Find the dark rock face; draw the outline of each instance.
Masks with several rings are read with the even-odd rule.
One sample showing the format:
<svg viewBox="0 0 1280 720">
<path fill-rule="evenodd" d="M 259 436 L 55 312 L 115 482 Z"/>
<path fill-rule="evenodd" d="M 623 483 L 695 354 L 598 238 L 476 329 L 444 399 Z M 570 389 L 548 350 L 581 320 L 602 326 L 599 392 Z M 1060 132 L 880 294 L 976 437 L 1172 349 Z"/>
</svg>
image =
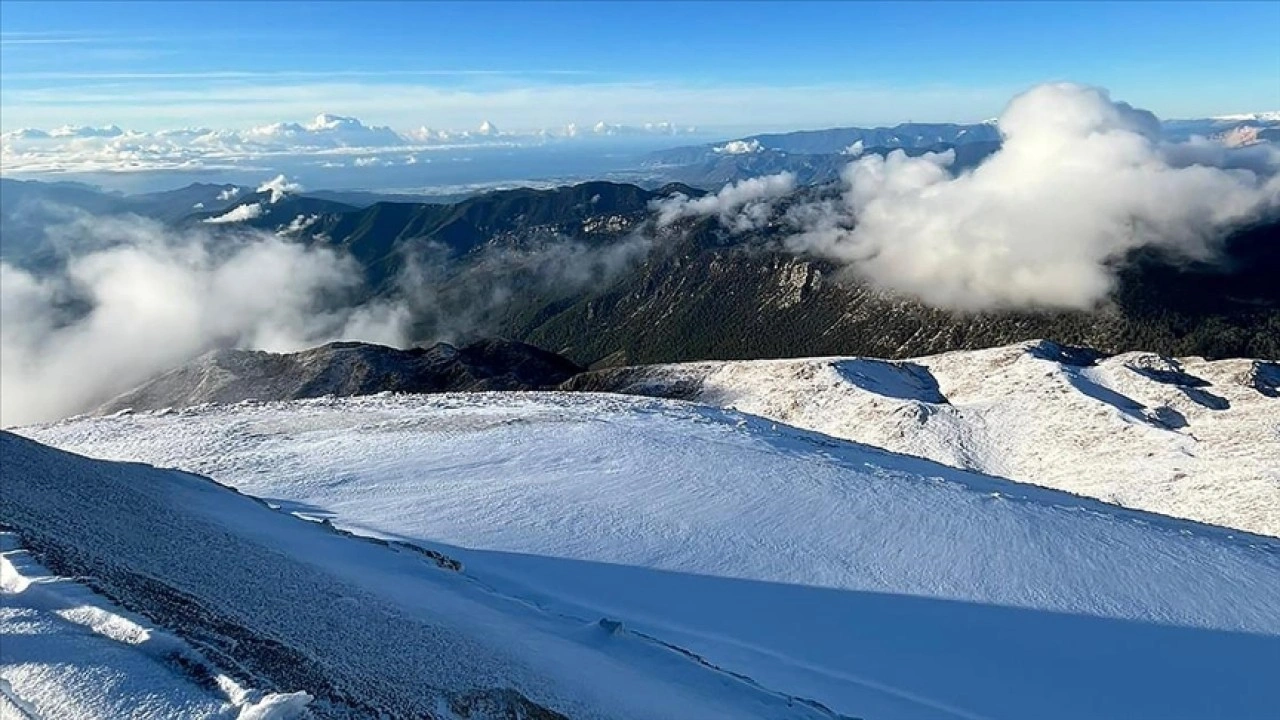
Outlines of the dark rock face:
<svg viewBox="0 0 1280 720">
<path fill-rule="evenodd" d="M 495 390 L 530 390 L 554 387 L 582 370 L 577 365 L 559 356 L 522 343 L 502 340 L 483 340 L 459 347 L 441 343 L 428 348 L 399 349 L 357 342 L 337 342 L 293 354 L 277 354 L 259 351 L 222 350 L 209 353 L 189 364 L 159 376 L 103 405 L 97 412 L 106 414 L 127 409 L 142 411 L 190 406 L 209 402 L 230 403 L 246 400 L 272 401 L 315 397 L 368 395 L 386 391 L 413 393 Z"/>
</svg>

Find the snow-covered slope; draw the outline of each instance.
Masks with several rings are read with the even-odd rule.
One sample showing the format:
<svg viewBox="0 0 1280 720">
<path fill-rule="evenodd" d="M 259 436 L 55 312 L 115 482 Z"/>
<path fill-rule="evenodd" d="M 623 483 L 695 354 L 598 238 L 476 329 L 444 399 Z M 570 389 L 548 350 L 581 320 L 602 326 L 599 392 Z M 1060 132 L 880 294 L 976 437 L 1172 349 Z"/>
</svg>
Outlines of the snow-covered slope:
<svg viewBox="0 0 1280 720">
<path fill-rule="evenodd" d="M 573 393 L 369 397 L 203 407 L 174 412 L 77 419 L 21 431 L 47 443 L 105 457 L 140 460 L 202 472 L 289 511 L 368 535 L 404 541 L 462 559 L 469 579 L 586 627 L 602 616 L 621 622 L 625 636 L 680 647 L 768 691 L 764 696 L 808 698 L 840 713 L 868 718 L 1266 718 L 1280 701 L 1271 676 L 1280 657 L 1280 542 L 1270 539 L 1114 507 L 1097 501 L 979 475 L 770 423 L 750 416 L 673 401 Z M 915 384 L 892 374 L 881 385 L 903 395 Z M 522 634 L 504 625 L 503 643 L 520 642 Z M 686 710 L 654 717 L 714 717 Z"/>
<path fill-rule="evenodd" d="M 1041 340 L 979 351 L 962 351 L 904 361 L 846 358 L 696 363 L 633 367 L 587 374 L 570 381 L 573 387 L 648 395 L 672 395 L 739 410 L 811 430 L 1002 477 L 1097 498 L 1115 504 L 1280 537 L 1280 367 L 1275 362 L 1241 359 L 1207 361 L 1201 358 L 1171 359 L 1147 353 L 1129 353 L 1107 358 Z"/>
<path fill-rule="evenodd" d="M 36 561 L 12 532 L 0 532 L 0 668 L 0 718 L 23 720 L 46 718 L 225 719 L 284 720 L 300 716 L 310 698 L 303 693 L 265 695 L 244 689 L 177 638 L 128 613 L 73 580 L 55 576 Z"/>
<path fill-rule="evenodd" d="M 698 717 L 819 718 L 831 714 L 719 671 L 678 650 L 621 629 L 545 611 L 479 583 L 445 556 L 402 544 L 362 540 L 336 531 L 328 524 L 303 521 L 194 475 L 89 459 L 48 448 L 8 433 L 0 433 L 4 472 L 0 521 L 58 574 L 80 578 L 194 644 L 214 662 L 261 687 L 311 695 L 308 707 L 319 718 L 415 717 L 520 718 L 524 719 Z M 34 708 L 46 718 L 186 717 L 208 711 L 212 693 L 200 698 L 190 680 L 149 681 L 139 656 L 152 655 L 211 684 L 207 671 L 163 648 L 147 646 L 93 658 L 78 654 L 92 643 L 70 647 L 59 633 L 8 621 L 0 629 L 0 675 L 11 704 Z M 20 618 L 33 590 L 6 574 L 5 614 Z M 92 697 L 76 712 L 43 714 L 50 697 L 55 711 L 64 687 L 76 687 Z M 115 634 L 137 635 L 119 620 L 106 619 Z M 109 678 L 127 683 L 125 688 L 93 685 Z M 68 615 L 47 602 L 47 614 Z M 153 698 L 160 714 L 144 712 Z M 69 613 L 92 614 L 87 606 Z M 19 600 L 10 607 L 10 588 Z"/>
</svg>

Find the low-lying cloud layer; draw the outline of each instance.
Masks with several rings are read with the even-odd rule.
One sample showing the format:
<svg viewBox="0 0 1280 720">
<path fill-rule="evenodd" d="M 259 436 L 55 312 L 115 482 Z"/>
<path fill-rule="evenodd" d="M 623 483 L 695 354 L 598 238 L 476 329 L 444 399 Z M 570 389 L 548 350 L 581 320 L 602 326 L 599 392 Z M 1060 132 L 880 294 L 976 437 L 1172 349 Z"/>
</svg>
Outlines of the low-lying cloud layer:
<svg viewBox="0 0 1280 720">
<path fill-rule="evenodd" d="M 951 173 L 952 152 L 912 158 L 901 152 L 863 157 L 846 167 L 840 201 L 792 206 L 786 217 L 798 230 L 784 242 L 793 251 L 825 256 L 844 263 L 860 278 L 937 306 L 970 310 L 1021 307 L 1090 308 L 1105 298 L 1114 284 L 1116 262 L 1132 249 L 1145 246 L 1165 249 L 1185 258 L 1209 259 L 1227 231 L 1280 209 L 1280 153 L 1270 143 L 1236 149 L 1200 138 L 1173 144 L 1160 141 L 1160 123 L 1153 114 L 1110 99 L 1104 89 L 1071 84 L 1041 85 L 1013 99 L 999 119 L 1003 147 L 971 172 Z"/>
<path fill-rule="evenodd" d="M 322 114 L 307 123 L 278 122 L 246 129 L 185 128 L 147 132 L 125 130 L 115 125 L 103 127 L 63 127 L 52 130 L 25 128 L 0 134 L 0 160 L 8 173 L 195 171 L 240 168 L 247 162 L 289 155 L 312 155 L 336 164 L 349 157 L 357 168 L 384 164 L 415 164 L 420 161 L 416 153 L 476 146 L 525 147 L 595 138 L 689 135 L 697 129 L 665 122 L 628 125 L 601 123 L 581 128 L 571 123 L 563 127 L 523 132 L 502 132 L 488 122 L 473 130 L 447 130 L 422 127 L 401 133 L 386 126 L 366 125 L 357 118 Z M 397 153 L 394 161 L 381 157 L 378 153 Z"/>
<path fill-rule="evenodd" d="M 58 232 L 75 238 L 80 250 L 58 274 L 39 276 L 0 262 L 0 425 L 10 425 L 51 419 L 85 411 L 155 375 L 216 347 L 239 347 L 291 352 L 336 338 L 396 344 L 403 342 L 404 312 L 398 305 L 352 305 L 362 274 L 351 259 L 326 249 L 308 248 L 265 233 L 186 230 L 179 233 L 154 222 L 130 216 L 120 218 L 84 217 Z"/>
</svg>

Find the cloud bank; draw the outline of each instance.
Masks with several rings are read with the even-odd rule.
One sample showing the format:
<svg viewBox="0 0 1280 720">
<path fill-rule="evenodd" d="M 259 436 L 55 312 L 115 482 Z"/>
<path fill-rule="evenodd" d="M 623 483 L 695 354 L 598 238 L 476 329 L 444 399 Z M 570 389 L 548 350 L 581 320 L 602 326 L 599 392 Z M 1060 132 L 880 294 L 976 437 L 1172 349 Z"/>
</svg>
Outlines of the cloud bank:
<svg viewBox="0 0 1280 720">
<path fill-rule="evenodd" d="M 48 420 L 87 410 L 157 374 L 212 349 L 229 346 L 291 352 L 337 338 L 396 344 L 403 342 L 404 309 L 394 304 L 355 304 L 362 273 L 350 258 L 330 250 L 291 243 L 269 234 L 199 228 L 178 233 L 157 223 L 133 217 L 83 217 L 58 232 L 75 238 L 83 250 L 71 258 L 60 273 L 39 276 L 0 262 L 0 426 Z"/>
<path fill-rule="evenodd" d="M 476 128 L 463 130 L 435 130 L 424 127 L 402 133 L 385 126 L 367 125 L 356 118 L 322 113 L 307 123 L 277 122 L 241 130 L 198 127 L 143 132 L 109 127 L 64 127 L 49 131 L 26 127 L 0 135 L 0 159 L 6 173 L 193 171 L 236 168 L 242 163 L 287 155 L 356 156 L 355 164 L 363 167 L 382 163 L 375 153 L 394 151 L 407 154 L 406 165 L 418 162 L 411 153 L 465 147 L 526 147 L 594 138 L 688 135 L 697 129 L 666 123 L 648 123 L 633 126 L 603 123 L 582 130 L 576 125 L 522 132 L 502 132 L 486 121 Z"/>
<path fill-rule="evenodd" d="M 998 120 L 1003 147 L 974 170 L 956 175 L 948 169 L 955 157 L 950 151 L 911 158 L 900 152 L 859 158 L 845 169 L 840 201 L 793 206 L 786 217 L 798 230 L 785 241 L 787 249 L 837 259 L 862 279 L 936 306 L 972 310 L 1020 307 L 1091 308 L 1105 298 L 1115 282 L 1115 265 L 1128 251 L 1144 246 L 1164 249 L 1184 258 L 1210 259 L 1227 231 L 1280 209 L 1280 154 L 1270 143 L 1237 150 L 1199 138 L 1173 145 L 1159 140 L 1160 124 L 1154 114 L 1111 99 L 1103 89 L 1066 83 L 1039 86 L 1014 98 Z"/>
</svg>

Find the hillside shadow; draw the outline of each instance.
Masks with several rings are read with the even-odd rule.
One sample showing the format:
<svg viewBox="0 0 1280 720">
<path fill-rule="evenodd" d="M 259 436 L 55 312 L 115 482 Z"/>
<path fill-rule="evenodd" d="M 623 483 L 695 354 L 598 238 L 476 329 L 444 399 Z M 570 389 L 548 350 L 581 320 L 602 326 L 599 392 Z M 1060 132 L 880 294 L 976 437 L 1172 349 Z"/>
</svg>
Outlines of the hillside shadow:
<svg viewBox="0 0 1280 720">
<path fill-rule="evenodd" d="M 1280 704 L 1280 688 L 1270 676 L 1280 657 L 1280 636 L 900 594 L 830 588 L 692 574 L 591 561 L 440 546 L 466 559 L 468 573 L 499 591 L 587 622 L 621 623 L 621 630 L 600 633 L 597 642 L 604 643 L 624 631 L 692 653 L 709 664 L 745 677 L 766 688 L 817 702 L 839 713 L 867 718 L 1036 718 L 1040 720 L 1163 718 L 1261 720 Z"/>
<path fill-rule="evenodd" d="M 894 362 L 860 358 L 833 362 L 832 365 L 844 381 L 870 392 L 893 398 L 933 403 L 944 403 L 948 400 L 942 394 L 938 383 L 929 370 L 919 364 L 908 362 Z"/>
<path fill-rule="evenodd" d="M 1065 507 L 1157 528 L 1165 532 L 1192 533 L 1231 543 L 1263 548 L 1280 557 L 1280 545 L 1276 538 L 1222 526 L 1115 505 L 1092 497 L 963 469 L 918 456 L 892 452 L 880 447 L 778 423 L 738 411 L 690 403 L 683 410 L 716 422 L 741 427 L 779 453 L 816 458 L 861 472 L 869 465 L 902 473 L 906 483 L 912 475 L 922 482 L 945 481 L 983 495 L 998 494 L 1003 500 L 1060 508 Z M 661 408 L 636 408 L 641 412 L 662 412 Z M 1124 401 L 1133 402 L 1116 393 Z"/>
<path fill-rule="evenodd" d="M 1156 382 L 1175 386 L 1195 403 L 1212 410 L 1222 410 L 1229 409 L 1230 403 L 1227 399 L 1203 389 L 1212 385 L 1208 381 L 1186 372 L 1178 360 L 1170 360 L 1171 369 L 1162 369 L 1147 367 L 1131 363 L 1125 365 L 1126 369 Z"/>
</svg>

